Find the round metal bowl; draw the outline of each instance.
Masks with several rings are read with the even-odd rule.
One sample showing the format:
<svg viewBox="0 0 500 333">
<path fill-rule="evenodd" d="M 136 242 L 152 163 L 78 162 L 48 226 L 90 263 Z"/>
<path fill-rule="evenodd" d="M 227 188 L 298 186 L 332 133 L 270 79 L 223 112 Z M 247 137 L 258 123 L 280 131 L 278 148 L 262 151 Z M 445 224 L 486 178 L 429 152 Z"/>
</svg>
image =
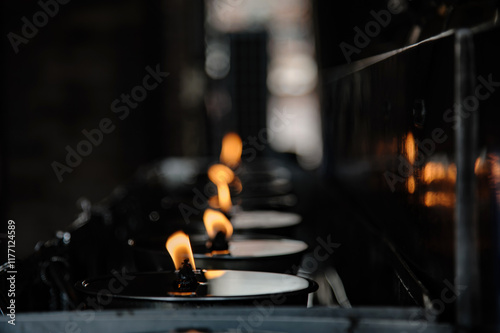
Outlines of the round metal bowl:
<svg viewBox="0 0 500 333">
<path fill-rule="evenodd" d="M 229 255 L 211 255 L 206 248 L 207 235 L 192 235 L 190 238 L 195 260 L 196 266 L 208 269 L 223 269 L 257 271 L 295 274 L 302 258 L 307 249 L 307 244 L 301 241 L 280 238 L 276 236 L 252 235 L 234 235 L 229 242 Z M 136 268 L 138 271 L 171 270 L 175 269 L 170 256 L 165 247 L 166 237 L 157 237 L 144 239 L 139 238 L 128 241 L 133 253 Z"/>
<path fill-rule="evenodd" d="M 113 275 L 88 279 L 78 282 L 75 287 L 89 303 L 104 308 L 170 308 L 190 306 L 237 305 L 263 304 L 286 305 L 307 305 L 308 294 L 317 290 L 318 286 L 314 281 L 304 278 L 291 275 L 264 272 L 223 270 L 198 270 L 195 274 L 199 284 L 192 291 L 181 293 L 174 287 L 179 276 L 174 271 L 161 272 L 129 273 L 120 279 Z"/>
</svg>

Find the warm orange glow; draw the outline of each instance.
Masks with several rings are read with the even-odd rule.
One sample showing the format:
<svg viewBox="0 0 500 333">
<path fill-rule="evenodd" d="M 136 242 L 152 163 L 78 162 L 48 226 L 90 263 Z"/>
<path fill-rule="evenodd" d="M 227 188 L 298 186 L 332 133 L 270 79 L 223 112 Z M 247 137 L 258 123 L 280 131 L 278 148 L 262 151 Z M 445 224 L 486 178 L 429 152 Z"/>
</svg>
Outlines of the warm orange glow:
<svg viewBox="0 0 500 333">
<path fill-rule="evenodd" d="M 405 142 L 405 148 L 408 160 L 412 164 L 414 163 L 416 156 L 415 141 L 412 132 L 409 132 L 407 135 Z"/>
<path fill-rule="evenodd" d="M 220 161 L 226 165 L 232 168 L 237 167 L 240 162 L 241 158 L 242 150 L 242 141 L 238 134 L 234 133 L 229 133 L 224 136 L 222 143 L 222 148 L 220 156 Z"/>
<path fill-rule="evenodd" d="M 179 270 L 182 266 L 182 264 L 185 259 L 189 259 L 189 261 L 193 269 L 196 269 L 195 264 L 194 258 L 189 238 L 185 233 L 181 231 L 177 231 L 169 237 L 166 243 L 166 247 L 172 259 L 177 270 Z"/>
<path fill-rule="evenodd" d="M 457 171 L 456 165 L 453 163 L 448 166 L 447 174 L 448 172 L 448 179 L 454 183 L 456 181 Z"/>
<path fill-rule="evenodd" d="M 409 193 L 412 194 L 414 193 L 416 185 L 415 184 L 415 179 L 412 175 L 408 180 L 407 187 Z"/>
<path fill-rule="evenodd" d="M 210 280 L 223 276 L 227 272 L 223 270 L 208 270 L 203 272 L 206 279 Z"/>
<path fill-rule="evenodd" d="M 220 164 L 215 164 L 210 167 L 208 171 L 208 176 L 211 181 L 215 184 L 217 185 L 222 184 L 226 184 L 226 185 L 232 182 L 234 178 L 234 173 L 231 169 L 224 165 Z"/>
<path fill-rule="evenodd" d="M 496 197 L 497 203 L 500 203 L 500 157 L 496 154 L 492 153 L 488 154 L 488 160 L 490 165 L 491 171 L 490 179 L 495 190 Z"/>
<path fill-rule="evenodd" d="M 429 184 L 436 180 L 441 180 L 447 177 L 447 171 L 442 163 L 434 162 L 429 162 L 424 166 L 423 171 L 422 179 L 423 177 L 423 182 Z"/>
<path fill-rule="evenodd" d="M 232 207 L 232 203 L 231 199 L 230 192 L 228 185 L 224 184 L 225 185 L 219 185 L 217 186 L 218 194 L 218 200 L 221 211 L 228 212 L 230 211 Z"/>
<path fill-rule="evenodd" d="M 430 192 L 426 192 L 424 198 L 424 202 L 425 206 L 430 207 L 436 206 L 453 207 L 455 203 L 455 194 L 452 192 L 448 193 L 442 192 L 436 192 L 428 191 Z"/>
<path fill-rule="evenodd" d="M 229 212 L 232 206 L 229 185 L 234 179 L 234 175 L 233 171 L 226 166 L 219 164 L 215 164 L 209 168 L 208 172 L 208 176 L 211 181 L 217 186 L 218 196 L 218 203 L 221 209 L 225 212 Z"/>
<path fill-rule="evenodd" d="M 218 211 L 210 209 L 206 209 L 203 216 L 203 220 L 208 234 L 211 239 L 215 237 L 218 232 L 222 231 L 226 235 L 226 239 L 230 238 L 233 233 L 233 227 L 229 220 L 228 220 L 224 214 Z"/>
<path fill-rule="evenodd" d="M 242 189 L 242 184 L 239 178 L 235 176 L 233 181 L 230 185 L 232 189 L 233 189 L 235 193 L 241 193 Z"/>
<path fill-rule="evenodd" d="M 208 200 L 208 205 L 213 208 L 219 209 L 220 207 L 217 194 L 213 196 L 211 196 Z"/>
</svg>

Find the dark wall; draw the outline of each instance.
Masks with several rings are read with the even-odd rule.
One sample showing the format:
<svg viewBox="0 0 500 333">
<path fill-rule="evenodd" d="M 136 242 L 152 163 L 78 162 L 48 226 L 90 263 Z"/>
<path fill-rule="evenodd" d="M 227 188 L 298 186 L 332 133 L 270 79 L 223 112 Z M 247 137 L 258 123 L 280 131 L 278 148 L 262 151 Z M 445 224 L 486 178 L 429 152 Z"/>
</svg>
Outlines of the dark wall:
<svg viewBox="0 0 500 333">
<path fill-rule="evenodd" d="M 94 202 L 100 201 L 118 185 L 128 180 L 139 166 L 168 155 L 203 154 L 203 112 L 200 96 L 191 96 L 193 102 L 184 106 L 181 96 L 187 73 L 194 72 L 200 75 L 203 58 L 203 3 L 175 1 L 129 1 L 50 2 L 53 6 L 45 10 L 36 2 L 3 2 L 4 63 L 2 110 L 2 140 L 0 144 L 2 179 L 2 219 L 14 219 L 17 224 L 17 247 L 19 256 L 29 253 L 37 241 L 52 238 L 53 232 L 69 224 L 78 212 L 75 204 L 78 198 L 85 197 Z M 139 88 L 148 72 L 147 65 L 153 71 L 169 72 L 168 76 L 159 73 L 158 85 L 150 91 Z M 67 163 L 68 148 L 79 151 L 88 156 L 72 157 L 72 166 Z M 86 139 L 83 130 L 94 133 L 94 143 L 90 145 L 81 142 Z M 138 101 L 131 100 L 129 107 L 122 94 L 130 95 L 134 91 Z M 103 125 L 108 133 L 93 131 Z M 35 32 L 25 27 L 34 23 Z M 148 84 L 154 87 L 155 80 L 150 78 Z M 145 90 L 148 96 L 140 96 Z"/>
</svg>

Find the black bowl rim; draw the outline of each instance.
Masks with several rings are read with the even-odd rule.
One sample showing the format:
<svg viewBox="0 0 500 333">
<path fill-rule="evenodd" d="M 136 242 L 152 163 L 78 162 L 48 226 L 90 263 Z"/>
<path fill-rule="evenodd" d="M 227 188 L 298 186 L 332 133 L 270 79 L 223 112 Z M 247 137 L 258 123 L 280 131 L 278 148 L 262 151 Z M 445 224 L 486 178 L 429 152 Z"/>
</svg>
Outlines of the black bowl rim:
<svg viewBox="0 0 500 333">
<path fill-rule="evenodd" d="M 84 285 L 92 282 L 98 280 L 113 278 L 113 275 L 108 275 L 84 279 L 76 282 L 75 287 L 77 290 L 88 295 L 92 295 L 97 296 L 99 293 L 103 296 L 109 296 L 120 299 L 140 301 L 165 302 L 212 302 L 254 300 L 276 298 L 276 296 L 287 296 L 291 297 L 308 294 L 318 290 L 318 285 L 314 280 L 304 277 L 279 273 L 251 271 L 222 270 L 225 271 L 232 271 L 240 273 L 245 272 L 249 272 L 263 274 L 271 274 L 291 276 L 306 280 L 309 286 L 303 289 L 279 293 L 232 296 L 166 296 L 158 297 L 130 296 L 119 294 L 114 294 L 106 290 L 103 293 L 102 290 L 96 291 L 87 290 Z M 158 271 L 156 272 L 139 272 L 127 273 L 130 275 L 140 276 L 140 275 L 163 274 L 175 273 L 172 271 Z M 205 271 L 215 271 L 213 270 L 202 270 Z"/>
</svg>

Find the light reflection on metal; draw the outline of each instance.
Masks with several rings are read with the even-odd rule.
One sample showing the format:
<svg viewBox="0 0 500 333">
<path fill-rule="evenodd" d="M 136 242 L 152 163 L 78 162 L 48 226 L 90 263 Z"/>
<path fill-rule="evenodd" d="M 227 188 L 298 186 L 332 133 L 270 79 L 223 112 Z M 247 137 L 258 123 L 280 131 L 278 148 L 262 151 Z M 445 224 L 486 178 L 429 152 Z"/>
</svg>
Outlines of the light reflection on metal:
<svg viewBox="0 0 500 333">
<path fill-rule="evenodd" d="M 412 132 L 408 132 L 407 136 L 405 140 L 405 146 L 406 158 L 407 156 L 409 162 L 412 164 L 415 162 L 416 155 L 416 151 L 415 142 Z"/>
<path fill-rule="evenodd" d="M 410 176 L 407 183 L 407 189 L 410 194 L 413 194 L 415 192 L 416 186 L 415 180 L 414 176 Z"/>
<path fill-rule="evenodd" d="M 425 193 L 424 198 L 424 205 L 428 207 L 441 206 L 449 208 L 454 207 L 455 201 L 455 196 L 454 192 L 437 192 L 429 191 Z"/>
<path fill-rule="evenodd" d="M 435 181 L 441 181 L 446 180 L 450 181 L 454 183 L 456 179 L 457 170 L 456 172 L 456 166 L 453 162 L 447 166 L 441 162 L 427 162 L 423 168 L 422 175 L 422 182 L 426 184 L 430 184 Z"/>
<path fill-rule="evenodd" d="M 489 163 L 491 171 L 490 176 L 490 180 L 492 184 L 494 187 L 496 198 L 497 203 L 500 204 L 500 156 L 497 154 L 491 153 L 489 154 L 488 155 L 488 159 L 487 159 Z"/>
</svg>

